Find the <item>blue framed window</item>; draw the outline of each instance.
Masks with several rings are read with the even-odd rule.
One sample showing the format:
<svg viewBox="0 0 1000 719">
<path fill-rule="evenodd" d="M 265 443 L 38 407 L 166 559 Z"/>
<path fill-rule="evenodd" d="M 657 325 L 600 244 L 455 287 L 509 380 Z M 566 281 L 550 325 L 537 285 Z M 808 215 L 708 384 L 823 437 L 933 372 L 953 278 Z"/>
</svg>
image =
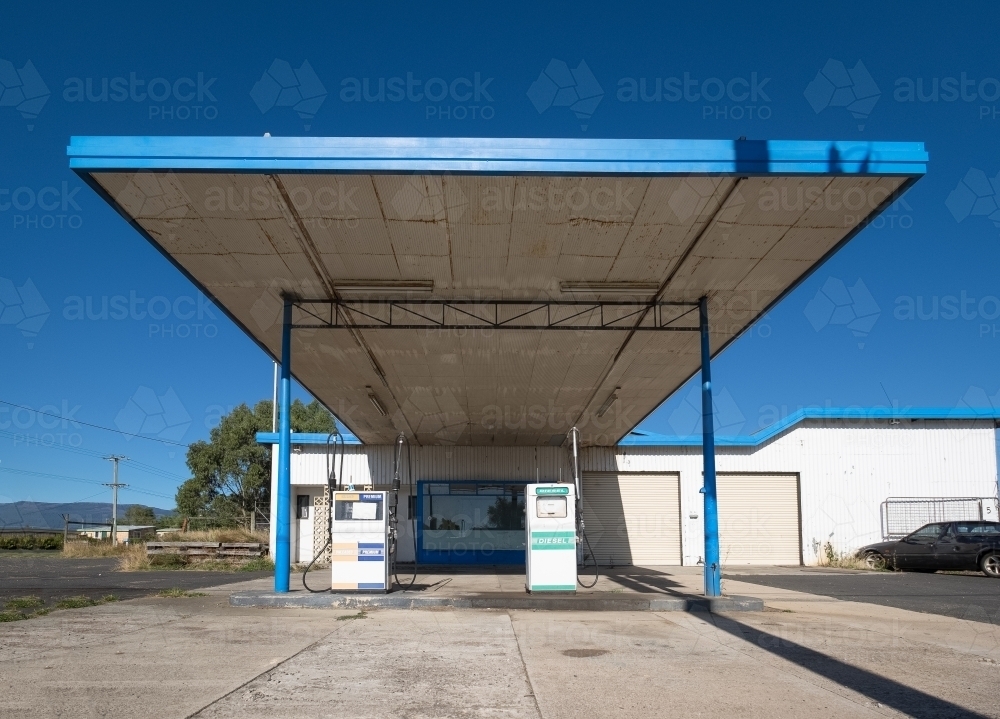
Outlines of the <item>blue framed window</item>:
<svg viewBox="0 0 1000 719">
<path fill-rule="evenodd" d="M 471 481 L 447 482 L 419 481 L 417 489 L 416 505 L 418 562 L 428 564 L 525 564 L 524 500 L 526 483 Z"/>
</svg>

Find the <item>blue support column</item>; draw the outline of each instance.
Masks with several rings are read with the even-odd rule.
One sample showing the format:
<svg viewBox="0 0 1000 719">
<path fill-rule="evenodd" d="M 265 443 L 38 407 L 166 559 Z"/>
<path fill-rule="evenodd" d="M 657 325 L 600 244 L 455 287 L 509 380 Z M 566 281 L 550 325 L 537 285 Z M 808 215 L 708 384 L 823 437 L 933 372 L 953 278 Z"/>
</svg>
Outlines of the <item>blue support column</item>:
<svg viewBox="0 0 1000 719">
<path fill-rule="evenodd" d="M 699 318 L 701 342 L 701 361 L 703 432 L 703 473 L 705 558 L 704 577 L 705 595 L 711 597 L 721 596 L 721 570 L 719 560 L 718 510 L 717 505 L 713 408 L 711 380 L 709 322 L 706 296 L 699 299 Z"/>
<path fill-rule="evenodd" d="M 281 369 L 280 370 L 278 467 L 276 517 L 271 520 L 277 522 L 275 556 L 275 569 L 274 586 L 275 592 L 288 592 L 290 573 L 290 498 L 291 492 L 290 473 L 291 435 L 290 415 L 291 397 L 291 343 L 292 303 L 285 299 L 283 311 Z"/>
</svg>

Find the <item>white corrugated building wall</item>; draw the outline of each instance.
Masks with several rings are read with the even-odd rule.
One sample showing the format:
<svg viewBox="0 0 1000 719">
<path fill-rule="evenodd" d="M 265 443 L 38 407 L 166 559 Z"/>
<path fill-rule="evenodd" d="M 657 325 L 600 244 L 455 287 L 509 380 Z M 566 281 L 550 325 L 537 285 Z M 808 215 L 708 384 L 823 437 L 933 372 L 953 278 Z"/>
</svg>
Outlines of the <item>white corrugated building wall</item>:
<svg viewBox="0 0 1000 719">
<path fill-rule="evenodd" d="M 900 420 L 802 419 L 767 440 L 731 447 L 723 437 L 716 451 L 723 564 L 817 564 L 827 542 L 839 553 L 882 539 L 881 503 L 890 497 L 997 497 L 996 435 L 993 420 Z M 587 531 L 602 564 L 696 565 L 703 556 L 702 459 L 700 446 L 678 442 L 665 446 L 620 445 L 614 448 L 584 447 L 581 456 Z M 569 457 L 566 447 L 414 447 L 412 481 L 571 481 Z M 346 445 L 342 481 L 387 490 L 393 474 L 393 446 Z M 300 444 L 292 454 L 292 516 L 299 495 L 312 505 L 322 495 L 328 471 L 327 450 L 323 444 Z M 292 561 L 311 558 L 312 520 L 292 519 Z M 400 561 L 414 558 L 407 499 L 400 498 Z M 404 471 L 402 496 L 411 491 Z M 276 492 L 272 492 L 272 517 L 275 511 Z"/>
</svg>

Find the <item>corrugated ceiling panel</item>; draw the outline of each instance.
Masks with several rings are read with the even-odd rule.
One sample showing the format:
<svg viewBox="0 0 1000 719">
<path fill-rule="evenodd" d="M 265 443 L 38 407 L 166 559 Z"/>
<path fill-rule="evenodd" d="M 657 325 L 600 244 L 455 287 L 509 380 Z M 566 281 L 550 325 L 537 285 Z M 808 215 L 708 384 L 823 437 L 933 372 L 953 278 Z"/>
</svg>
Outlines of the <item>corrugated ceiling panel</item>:
<svg viewBox="0 0 1000 719">
<path fill-rule="evenodd" d="M 712 302 L 713 348 L 723 345 L 821 257 L 905 178 L 788 177 L 744 179 L 720 212 L 719 205 L 736 183 L 736 177 L 613 177 L 362 175 L 281 174 L 276 182 L 264 173 L 96 173 L 97 180 L 165 249 L 276 355 L 280 346 L 279 321 L 282 291 L 322 297 L 325 283 L 353 280 L 433 280 L 436 297 L 570 298 L 560 292 L 560 281 L 664 281 L 692 242 L 715 217 L 666 291 L 665 299 L 693 299 L 707 292 Z M 364 442 L 391 442 L 397 431 L 416 431 L 419 442 L 545 443 L 567 428 L 549 418 L 529 424 L 531 408 L 578 417 L 585 403 L 592 414 L 616 386 L 623 387 L 603 429 L 584 415 L 585 441 L 612 442 L 631 428 L 617 425 L 643 417 L 698 368 L 698 333 L 636 334 L 613 366 L 623 333 L 535 332 L 323 330 L 295 332 L 293 372 L 312 392 L 334 410 Z M 390 414 L 382 418 L 367 399 L 370 385 Z M 322 265 L 318 274 L 303 249 L 320 253 Z M 373 368 L 370 351 L 385 371 L 387 388 Z"/>
<path fill-rule="evenodd" d="M 384 220 L 384 216 L 380 201 L 370 176 L 360 175 L 286 174 L 280 174 L 279 178 L 298 214 L 303 218 Z"/>
<path fill-rule="evenodd" d="M 386 221 L 382 219 L 349 218 L 344 219 L 334 218 L 303 220 L 303 224 L 316 247 L 323 254 L 363 254 L 392 255 L 393 251 Z"/>
<path fill-rule="evenodd" d="M 816 198 L 821 196 L 834 178 L 818 176 L 784 178 L 758 177 L 748 179 L 741 184 L 740 192 L 745 202 L 739 218 L 739 224 L 762 226 L 792 226 L 797 222 L 806 207 Z"/>
<path fill-rule="evenodd" d="M 863 218 L 869 215 L 886 200 L 905 179 L 898 177 L 838 177 L 833 179 L 823 194 L 810 203 L 805 203 L 800 217 L 793 226 L 813 228 L 836 227 L 842 228 L 845 234 Z"/>
<path fill-rule="evenodd" d="M 399 253 L 396 257 L 401 279 L 426 280 L 432 280 L 435 287 L 449 288 L 452 284 L 452 274 L 450 256 L 404 255 Z"/>
<path fill-rule="evenodd" d="M 507 257 L 511 231 L 509 223 L 499 224 L 472 224 L 464 222 L 450 223 L 450 234 L 451 246 L 453 254 L 460 257 L 478 258 Z"/>
</svg>

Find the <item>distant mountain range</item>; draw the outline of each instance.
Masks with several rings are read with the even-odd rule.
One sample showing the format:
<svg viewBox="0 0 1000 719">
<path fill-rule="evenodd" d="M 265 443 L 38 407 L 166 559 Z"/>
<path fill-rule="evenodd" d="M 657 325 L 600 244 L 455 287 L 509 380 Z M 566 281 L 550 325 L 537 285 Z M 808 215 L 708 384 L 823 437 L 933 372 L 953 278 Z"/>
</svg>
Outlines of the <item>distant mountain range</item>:
<svg viewBox="0 0 1000 719">
<path fill-rule="evenodd" d="M 0 503 L 0 529 L 8 529 L 24 527 L 62 529 L 64 525 L 63 514 L 68 514 L 71 521 L 94 523 L 105 523 L 110 519 L 112 511 L 112 503 L 89 502 L 55 503 L 19 501 L 11 503 Z M 120 521 L 131 504 L 118 504 L 118 516 Z M 172 514 L 173 511 L 152 507 L 156 517 Z"/>
</svg>

